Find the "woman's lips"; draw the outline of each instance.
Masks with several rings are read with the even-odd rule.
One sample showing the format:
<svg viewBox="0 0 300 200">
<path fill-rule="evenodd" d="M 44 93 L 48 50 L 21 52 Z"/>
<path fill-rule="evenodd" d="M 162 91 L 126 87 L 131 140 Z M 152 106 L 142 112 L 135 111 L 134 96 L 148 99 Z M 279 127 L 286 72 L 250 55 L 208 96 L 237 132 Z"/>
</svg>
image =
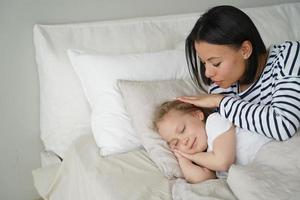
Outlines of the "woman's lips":
<svg viewBox="0 0 300 200">
<path fill-rule="evenodd" d="M 216 85 L 220 85 L 222 82 L 223 81 L 213 81 Z"/>
</svg>

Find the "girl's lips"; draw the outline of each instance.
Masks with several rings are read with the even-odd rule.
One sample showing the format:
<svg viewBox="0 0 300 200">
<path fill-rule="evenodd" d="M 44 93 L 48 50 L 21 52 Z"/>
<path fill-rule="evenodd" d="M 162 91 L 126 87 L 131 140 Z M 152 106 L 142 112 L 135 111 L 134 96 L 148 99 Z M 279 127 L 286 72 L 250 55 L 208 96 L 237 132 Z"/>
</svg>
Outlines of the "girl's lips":
<svg viewBox="0 0 300 200">
<path fill-rule="evenodd" d="M 195 136 L 195 138 L 190 148 L 190 149 L 194 149 L 196 145 L 196 142 L 197 138 Z"/>
</svg>

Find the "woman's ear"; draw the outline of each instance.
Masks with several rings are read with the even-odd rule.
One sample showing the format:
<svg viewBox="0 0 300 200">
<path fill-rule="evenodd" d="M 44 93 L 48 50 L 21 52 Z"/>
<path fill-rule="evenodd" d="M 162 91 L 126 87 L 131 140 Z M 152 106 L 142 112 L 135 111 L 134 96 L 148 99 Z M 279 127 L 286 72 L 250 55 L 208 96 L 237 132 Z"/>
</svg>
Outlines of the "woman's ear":
<svg viewBox="0 0 300 200">
<path fill-rule="evenodd" d="M 244 59 L 247 59 L 251 56 L 253 47 L 252 48 L 252 44 L 249 40 L 245 40 L 242 44 L 241 48 L 240 48 L 242 55 Z"/>
</svg>

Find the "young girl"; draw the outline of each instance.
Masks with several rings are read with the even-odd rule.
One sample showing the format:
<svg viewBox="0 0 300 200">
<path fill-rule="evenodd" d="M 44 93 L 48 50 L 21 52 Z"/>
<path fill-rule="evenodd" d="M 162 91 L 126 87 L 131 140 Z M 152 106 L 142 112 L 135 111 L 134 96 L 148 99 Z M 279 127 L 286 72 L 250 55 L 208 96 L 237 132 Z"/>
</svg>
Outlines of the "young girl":
<svg viewBox="0 0 300 200">
<path fill-rule="evenodd" d="M 238 164 L 246 164 L 251 161 L 259 148 L 267 141 L 263 138 L 249 139 L 249 136 L 253 138 L 254 134 L 241 133 L 235 134 L 235 128 L 231 122 L 222 117 L 217 113 L 210 114 L 209 110 L 200 108 L 190 104 L 175 100 L 163 103 L 155 112 L 154 122 L 154 128 L 169 145 L 177 158 L 181 169 L 186 180 L 192 183 L 197 183 L 209 179 L 216 178 L 215 170 L 217 173 L 217 177 L 224 177 L 229 168 L 236 160 Z M 247 141 L 247 145 L 242 141 Z"/>
<path fill-rule="evenodd" d="M 236 126 L 265 136 L 280 141 L 290 139 L 296 132 L 300 125 L 300 41 L 288 41 L 278 45 L 273 45 L 267 50 L 258 31 L 250 18 L 243 12 L 237 8 L 230 6 L 218 6 L 209 10 L 199 18 L 186 40 L 186 53 L 189 70 L 194 81 L 201 87 L 204 85 L 209 87 L 210 94 L 192 97 L 182 97 L 177 99 L 202 107 L 214 108 L 217 107 L 219 114 L 229 120 Z"/>
</svg>

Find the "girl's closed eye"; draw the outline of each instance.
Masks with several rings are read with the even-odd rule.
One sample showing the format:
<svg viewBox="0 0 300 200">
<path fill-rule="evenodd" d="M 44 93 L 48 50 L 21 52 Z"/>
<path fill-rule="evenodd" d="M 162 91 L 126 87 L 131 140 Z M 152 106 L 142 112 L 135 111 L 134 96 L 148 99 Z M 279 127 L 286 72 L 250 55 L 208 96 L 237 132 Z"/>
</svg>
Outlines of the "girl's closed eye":
<svg viewBox="0 0 300 200">
<path fill-rule="evenodd" d="M 180 132 L 180 133 L 184 133 L 184 132 L 186 128 L 186 126 L 184 125 L 181 131 Z"/>
</svg>

